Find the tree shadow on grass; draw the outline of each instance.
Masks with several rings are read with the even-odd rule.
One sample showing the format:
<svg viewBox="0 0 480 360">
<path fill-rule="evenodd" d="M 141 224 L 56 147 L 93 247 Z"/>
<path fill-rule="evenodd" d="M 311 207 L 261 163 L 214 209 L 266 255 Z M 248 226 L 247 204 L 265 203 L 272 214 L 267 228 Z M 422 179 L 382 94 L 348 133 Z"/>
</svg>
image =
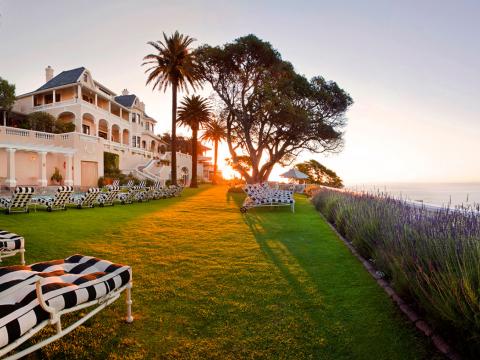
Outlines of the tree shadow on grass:
<svg viewBox="0 0 480 360">
<path fill-rule="evenodd" d="M 271 212 L 281 212 L 285 213 L 286 209 L 280 208 L 274 208 L 270 209 L 260 208 L 244 215 L 244 220 L 249 227 L 262 251 L 281 273 L 283 277 L 294 292 L 297 298 L 301 300 L 303 310 L 308 314 L 309 318 L 315 322 L 316 326 L 321 327 L 324 322 L 322 313 L 325 307 L 322 295 L 308 271 L 303 267 L 301 263 L 283 238 L 270 228 L 268 221 L 265 217 L 266 213 Z M 234 196 L 236 203 L 240 197 Z"/>
</svg>

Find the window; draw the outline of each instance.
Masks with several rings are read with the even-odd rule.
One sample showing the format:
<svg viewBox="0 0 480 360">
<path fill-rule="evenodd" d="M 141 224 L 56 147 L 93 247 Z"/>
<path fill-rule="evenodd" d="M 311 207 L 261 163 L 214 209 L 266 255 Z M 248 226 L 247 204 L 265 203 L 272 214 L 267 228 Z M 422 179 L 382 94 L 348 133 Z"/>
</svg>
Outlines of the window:
<svg viewBox="0 0 480 360">
<path fill-rule="evenodd" d="M 82 127 L 83 133 L 89 135 L 90 135 L 90 126 L 85 124 L 83 124 Z"/>
<path fill-rule="evenodd" d="M 85 73 L 83 76 L 83 81 L 86 82 L 88 81 L 88 75 Z"/>
<path fill-rule="evenodd" d="M 60 102 L 61 100 L 61 94 L 57 93 L 56 92 L 55 98 L 55 102 Z"/>
<path fill-rule="evenodd" d="M 44 102 L 45 104 L 49 104 L 53 102 L 53 92 L 52 94 L 48 94 L 44 95 Z"/>
</svg>

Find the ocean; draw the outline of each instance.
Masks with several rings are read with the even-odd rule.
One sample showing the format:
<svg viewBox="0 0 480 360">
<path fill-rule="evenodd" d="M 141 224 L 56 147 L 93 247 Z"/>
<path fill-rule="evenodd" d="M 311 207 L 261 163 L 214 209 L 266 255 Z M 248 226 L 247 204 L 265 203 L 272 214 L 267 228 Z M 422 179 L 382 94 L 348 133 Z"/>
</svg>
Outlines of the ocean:
<svg viewBox="0 0 480 360">
<path fill-rule="evenodd" d="M 372 193 L 387 193 L 395 197 L 428 204 L 453 207 L 461 205 L 469 205 L 480 204 L 480 183 L 388 183 L 380 184 L 355 184 L 347 185 L 346 188 L 358 191 L 366 191 Z"/>
</svg>

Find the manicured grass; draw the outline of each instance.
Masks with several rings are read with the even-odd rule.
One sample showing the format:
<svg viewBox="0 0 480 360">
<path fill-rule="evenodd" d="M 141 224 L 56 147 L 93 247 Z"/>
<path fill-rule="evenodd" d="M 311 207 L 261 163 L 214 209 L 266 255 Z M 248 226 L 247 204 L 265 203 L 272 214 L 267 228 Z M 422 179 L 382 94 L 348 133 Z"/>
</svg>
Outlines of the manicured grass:
<svg viewBox="0 0 480 360">
<path fill-rule="evenodd" d="M 134 324 L 123 323 L 125 305 L 120 300 L 94 317 L 72 333 L 42 350 L 38 357 L 63 358 L 135 359 L 142 358 L 207 358 L 230 359 L 246 358 L 337 359 L 425 359 L 435 356 L 425 342 L 403 318 L 357 260 L 350 253 L 304 197 L 297 197 L 296 213 L 292 214 L 288 208 L 251 210 L 246 216 L 240 214 L 239 205 L 244 197 L 240 194 L 227 195 L 226 188 L 205 186 L 197 190 L 186 189 L 182 197 L 139 204 L 51 213 L 40 212 L 23 215 L 0 216 L 0 227 L 24 235 L 27 246 L 26 263 L 65 257 L 74 253 L 88 254 L 131 265 L 133 269 Z M 18 257 L 6 259 L 5 264 L 14 264 Z"/>
</svg>

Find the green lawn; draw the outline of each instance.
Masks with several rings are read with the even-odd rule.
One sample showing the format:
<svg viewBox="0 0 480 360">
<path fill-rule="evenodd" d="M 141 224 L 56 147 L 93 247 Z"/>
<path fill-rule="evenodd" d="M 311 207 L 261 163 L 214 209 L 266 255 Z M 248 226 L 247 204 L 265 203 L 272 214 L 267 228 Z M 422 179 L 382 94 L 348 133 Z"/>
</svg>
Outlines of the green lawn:
<svg viewBox="0 0 480 360">
<path fill-rule="evenodd" d="M 244 197 L 240 194 L 227 195 L 226 188 L 205 186 L 198 190 L 185 189 L 183 197 L 130 205 L 49 213 L 42 211 L 35 213 L 5 216 L 0 214 L 0 227 L 23 235 L 26 239 L 26 263 L 66 257 L 77 252 L 131 265 L 133 269 L 133 298 L 134 324 L 123 323 L 124 307 L 123 298 L 62 339 L 43 349 L 38 357 L 62 358 L 135 359 L 144 358 L 233 359 L 244 358 L 339 359 L 429 359 L 435 356 L 425 342 L 405 320 L 370 276 L 319 216 L 305 197 L 297 197 L 296 213 L 292 214 L 288 208 L 251 210 L 246 216 L 239 213 L 239 205 Z M 6 259 L 4 264 L 15 264 L 19 257 Z"/>
</svg>

